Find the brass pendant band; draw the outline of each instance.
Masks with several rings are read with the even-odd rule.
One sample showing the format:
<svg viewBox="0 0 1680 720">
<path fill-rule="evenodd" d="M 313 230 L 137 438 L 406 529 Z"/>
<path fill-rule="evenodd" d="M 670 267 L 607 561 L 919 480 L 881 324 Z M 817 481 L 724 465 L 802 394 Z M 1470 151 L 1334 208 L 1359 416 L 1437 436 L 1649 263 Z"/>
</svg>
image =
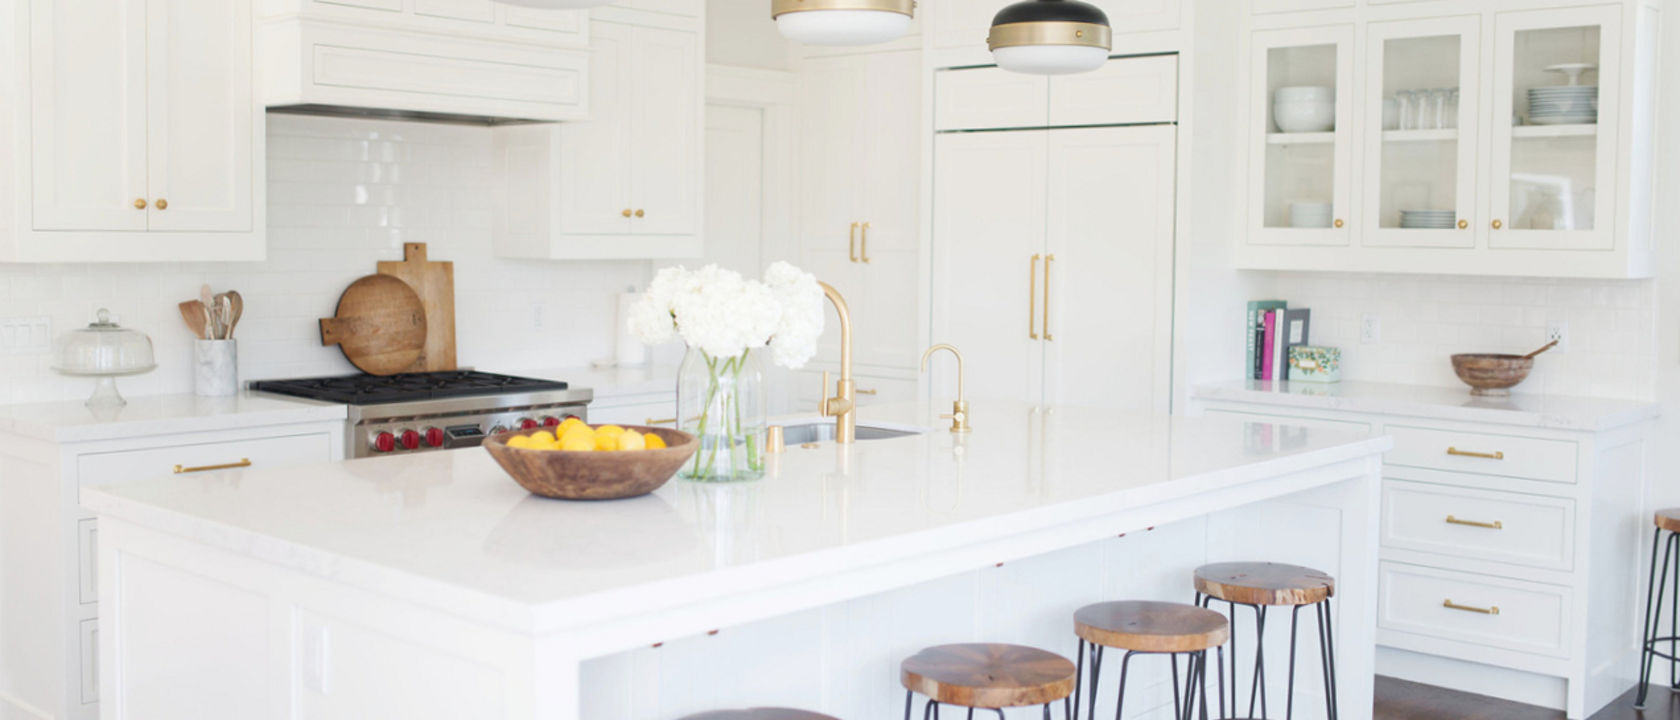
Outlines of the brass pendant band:
<svg viewBox="0 0 1680 720">
<path fill-rule="evenodd" d="M 772 0 L 771 18 L 789 13 L 811 11 L 845 10 L 891 12 L 913 17 L 916 4 L 914 0 Z"/>
<path fill-rule="evenodd" d="M 988 39 L 989 50 L 1021 46 L 1076 46 L 1100 48 L 1104 50 L 1112 50 L 1112 32 L 1109 26 L 1088 23 L 1047 21 L 1049 22 L 1035 22 L 1011 23 L 992 27 Z"/>
</svg>

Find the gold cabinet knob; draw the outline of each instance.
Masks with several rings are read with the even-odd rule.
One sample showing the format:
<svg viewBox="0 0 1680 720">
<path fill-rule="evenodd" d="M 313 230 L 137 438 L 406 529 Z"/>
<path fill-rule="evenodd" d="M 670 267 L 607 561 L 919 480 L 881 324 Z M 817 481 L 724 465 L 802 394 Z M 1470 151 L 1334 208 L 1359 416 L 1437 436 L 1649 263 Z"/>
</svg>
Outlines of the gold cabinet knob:
<svg viewBox="0 0 1680 720">
<path fill-rule="evenodd" d="M 636 218 L 641 218 L 645 217 L 645 210 L 637 209 L 634 213 Z"/>
<path fill-rule="evenodd" d="M 1459 229 L 1466 229 L 1470 226 L 1468 220 L 1460 219 L 1457 224 Z"/>
<path fill-rule="evenodd" d="M 1334 222 L 1334 227 L 1338 228 L 1342 228 L 1345 224 L 1342 219 L 1336 219 Z"/>
<path fill-rule="evenodd" d="M 148 205 L 148 201 L 143 198 L 137 198 L 133 203 L 135 209 L 142 210 L 146 209 Z"/>
<path fill-rule="evenodd" d="M 168 206 L 168 202 L 165 198 L 160 198 L 155 201 L 154 206 L 159 210 L 166 210 Z"/>
<path fill-rule="evenodd" d="M 1497 219 L 1492 221 L 1491 227 L 1496 230 L 1502 229 L 1504 223 L 1500 220 Z"/>
<path fill-rule="evenodd" d="M 626 218 L 632 217 L 633 211 L 627 208 L 622 211 L 622 216 Z"/>
</svg>

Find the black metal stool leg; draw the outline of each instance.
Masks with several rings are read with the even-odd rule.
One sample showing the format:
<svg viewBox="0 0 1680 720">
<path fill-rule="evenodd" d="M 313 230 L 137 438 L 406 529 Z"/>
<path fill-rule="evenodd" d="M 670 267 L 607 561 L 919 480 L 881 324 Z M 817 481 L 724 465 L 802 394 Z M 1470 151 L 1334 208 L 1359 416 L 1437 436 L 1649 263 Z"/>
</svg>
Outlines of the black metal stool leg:
<svg viewBox="0 0 1680 720">
<path fill-rule="evenodd" d="M 1103 654 L 1103 647 L 1092 642 L 1090 646 L 1092 654 L 1090 677 L 1090 686 L 1087 692 L 1089 704 L 1088 717 L 1094 720 L 1095 716 L 1097 692 L 1100 675 L 1100 670 Z"/>
<path fill-rule="evenodd" d="M 1327 598 L 1317 605 L 1320 609 L 1320 632 L 1322 649 L 1324 679 L 1327 703 L 1326 714 L 1327 720 L 1337 720 L 1339 716 L 1339 704 L 1335 666 L 1335 653 L 1333 627 L 1333 613 L 1330 599 Z"/>
<path fill-rule="evenodd" d="M 1121 720 L 1123 712 L 1123 705 L 1124 695 L 1129 667 L 1129 662 L 1135 653 L 1131 651 L 1127 651 L 1122 658 L 1122 665 L 1120 673 L 1120 682 L 1117 697 L 1117 705 L 1115 719 Z M 1094 704 L 1093 706 L 1093 717 L 1094 715 Z"/>
<path fill-rule="evenodd" d="M 1073 717 L 1077 717 L 1079 702 L 1081 697 L 1086 649 L 1086 643 L 1081 637 L 1078 642 L 1078 651 L 1076 655 L 1076 669 L 1075 684 L 1072 696 L 1073 705 L 1072 709 Z"/>
<path fill-rule="evenodd" d="M 1680 666 L 1676 662 L 1674 658 L 1680 657 L 1680 593 L 1677 593 L 1675 601 L 1670 605 L 1671 614 L 1670 635 L 1670 688 L 1680 687 Z M 1672 572 L 1675 579 L 1677 588 L 1680 588 L 1680 552 L 1675 552 L 1673 556 Z M 1680 534 L 1670 540 L 1680 549 Z"/>
<path fill-rule="evenodd" d="M 924 707 L 924 713 L 923 720 L 929 720 L 929 718 L 937 718 L 939 705 L 937 702 L 930 699 Z"/>
<path fill-rule="evenodd" d="M 967 716 L 967 720 L 973 720 L 974 716 L 974 708 L 968 708 L 966 718 Z"/>
<path fill-rule="evenodd" d="M 1183 706 L 1180 695 L 1179 677 L 1178 668 L 1178 653 L 1170 653 L 1169 658 L 1173 686 L 1174 700 L 1173 708 L 1182 718 Z"/>
<path fill-rule="evenodd" d="M 906 694 L 905 713 L 905 720 L 911 720 L 911 716 L 914 692 L 907 690 Z"/>
<path fill-rule="evenodd" d="M 1218 686 L 1218 714 L 1221 719 L 1227 718 L 1225 698 L 1224 657 L 1222 645 L 1216 649 L 1216 662 Z"/>
<path fill-rule="evenodd" d="M 1652 559 L 1645 628 L 1645 640 L 1642 645 L 1640 686 L 1634 703 L 1635 708 L 1644 708 L 1648 693 L 1649 681 L 1656 657 L 1656 646 L 1660 625 L 1661 611 L 1664 600 L 1669 567 L 1679 535 L 1671 533 L 1664 548 L 1662 560 L 1658 560 L 1657 549 L 1661 542 L 1663 532 L 1659 529 L 1653 539 Z"/>
<path fill-rule="evenodd" d="M 1251 689 L 1251 699 L 1249 713 L 1251 717 L 1264 717 L 1268 715 L 1266 697 L 1264 655 L 1264 636 L 1268 609 L 1264 606 L 1251 606 L 1255 608 L 1257 620 L 1255 664 Z M 1259 702 L 1259 716 L 1254 715 L 1256 697 Z"/>
<path fill-rule="evenodd" d="M 1288 682 L 1286 689 L 1286 720 L 1292 720 L 1293 714 L 1293 701 L 1296 664 L 1299 614 L 1301 606 L 1292 606 L 1289 645 L 1289 664 L 1287 676 Z"/>
</svg>

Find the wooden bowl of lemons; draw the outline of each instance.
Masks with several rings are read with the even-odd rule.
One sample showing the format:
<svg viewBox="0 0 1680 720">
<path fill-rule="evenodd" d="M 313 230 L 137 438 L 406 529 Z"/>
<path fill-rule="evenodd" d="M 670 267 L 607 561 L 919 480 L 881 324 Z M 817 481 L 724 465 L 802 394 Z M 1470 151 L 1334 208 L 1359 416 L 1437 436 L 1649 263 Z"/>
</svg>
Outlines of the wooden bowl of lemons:
<svg viewBox="0 0 1680 720">
<path fill-rule="evenodd" d="M 500 466 L 530 493 L 545 497 L 575 500 L 610 500 L 647 495 L 665 484 L 697 450 L 698 442 L 694 435 L 674 430 L 642 426 L 588 425 L 572 417 L 558 428 L 504 433 L 487 438 L 483 445 Z"/>
</svg>

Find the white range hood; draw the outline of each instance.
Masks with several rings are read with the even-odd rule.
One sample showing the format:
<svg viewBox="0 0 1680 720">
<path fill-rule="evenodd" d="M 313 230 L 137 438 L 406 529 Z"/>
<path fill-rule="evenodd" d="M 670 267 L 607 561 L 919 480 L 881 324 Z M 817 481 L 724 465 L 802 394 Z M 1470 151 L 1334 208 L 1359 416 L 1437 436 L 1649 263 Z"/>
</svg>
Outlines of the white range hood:
<svg viewBox="0 0 1680 720">
<path fill-rule="evenodd" d="M 264 3 L 260 47 L 263 98 L 270 111 L 485 124 L 552 122 L 588 118 L 589 74 L 587 11 L 526 8 L 491 2 L 403 3 L 398 0 L 270 0 Z"/>
</svg>

